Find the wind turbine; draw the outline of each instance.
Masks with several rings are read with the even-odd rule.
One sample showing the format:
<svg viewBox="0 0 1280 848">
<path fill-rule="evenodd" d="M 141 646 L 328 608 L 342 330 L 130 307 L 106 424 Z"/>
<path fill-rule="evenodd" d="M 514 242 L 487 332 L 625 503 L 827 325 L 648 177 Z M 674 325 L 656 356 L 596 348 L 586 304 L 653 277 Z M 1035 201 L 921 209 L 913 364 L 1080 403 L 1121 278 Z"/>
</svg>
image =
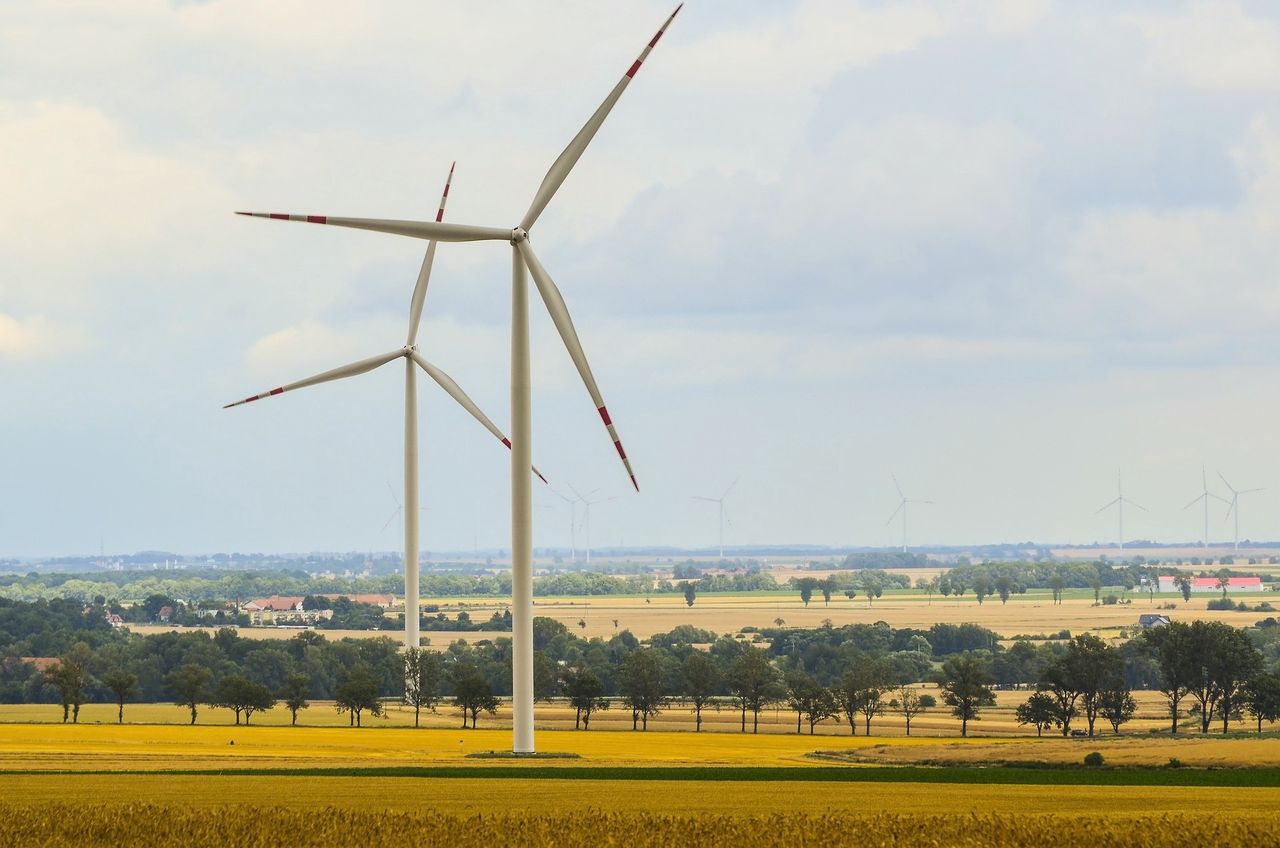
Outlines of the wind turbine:
<svg viewBox="0 0 1280 848">
<path fill-rule="evenodd" d="M 636 479 L 591 371 L 562 295 L 530 246 L 529 233 L 671 22 L 683 5 L 677 7 L 546 173 L 525 215 L 515 227 L 472 226 L 434 222 L 243 212 L 237 214 L 375 231 L 435 241 L 508 241 L 512 251 L 512 342 L 511 351 L 512 475 L 513 753 L 534 753 L 533 703 L 532 586 L 532 492 L 527 473 L 532 457 L 531 385 L 529 352 L 527 272 L 531 275 L 543 301 L 581 377 L 633 485 L 638 490 Z"/>
<path fill-rule="evenodd" d="M 578 502 L 584 505 L 584 519 L 583 524 L 585 531 L 585 562 L 588 567 L 591 562 L 590 521 L 590 510 L 593 505 L 617 499 L 617 495 L 599 498 L 592 498 L 599 490 L 594 490 L 584 497 L 574 487 L 570 487 L 578 498 Z"/>
<path fill-rule="evenodd" d="M 1233 488 L 1220 471 L 1219 475 L 1223 482 L 1232 493 L 1232 498 L 1230 499 L 1226 517 L 1231 517 L 1234 511 L 1234 550 L 1239 551 L 1239 499 L 1241 495 L 1255 493 L 1264 491 L 1263 487 L 1245 490 L 1237 490 Z"/>
<path fill-rule="evenodd" d="M 934 505 L 934 501 L 928 500 L 907 499 L 896 479 L 896 475 L 891 474 L 896 489 L 900 498 L 899 504 L 886 522 L 887 527 L 901 511 L 902 519 L 902 551 L 906 552 L 908 548 L 907 543 L 907 520 L 908 504 L 915 503 Z"/>
<path fill-rule="evenodd" d="M 570 531 L 571 555 L 571 563 L 576 563 L 576 511 L 577 499 L 562 494 L 554 489 L 549 489 L 553 494 L 568 504 L 571 512 Z"/>
<path fill-rule="evenodd" d="M 510 449 L 512 444 L 451 377 L 425 359 L 418 350 L 416 342 L 436 248 L 435 240 L 429 242 L 411 298 L 407 339 L 403 346 L 396 350 L 324 372 L 224 406 L 230 408 L 306 387 L 364 374 L 399 358 L 405 361 L 404 447 L 404 504 L 396 503 L 405 516 L 404 526 L 405 614 L 405 644 L 407 648 L 417 648 L 420 642 L 419 617 L 415 612 L 419 607 L 419 511 L 416 366 L 424 371 L 492 434 Z M 452 165 L 435 220 L 442 220 L 453 172 Z M 530 465 L 534 473 L 542 476 Z"/>
<path fill-rule="evenodd" d="M 1209 500 L 1215 499 L 1223 503 L 1232 503 L 1229 501 L 1214 493 L 1210 492 L 1207 488 L 1207 479 L 1204 467 L 1202 464 L 1202 490 L 1201 494 L 1184 506 L 1184 510 L 1189 508 L 1199 502 L 1203 502 L 1204 528 L 1203 547 L 1208 549 L 1209 533 Z"/>
<path fill-rule="evenodd" d="M 1117 469 L 1117 497 L 1098 509 L 1095 514 L 1101 513 L 1113 506 L 1117 507 L 1118 520 L 1119 548 L 1124 550 L 1123 509 L 1125 504 L 1147 511 L 1145 507 L 1124 497 L 1122 487 L 1121 471 Z"/>
<path fill-rule="evenodd" d="M 724 559 L 724 548 L 723 544 L 724 536 L 724 526 L 726 519 L 726 514 L 724 504 L 725 499 L 730 492 L 736 485 L 739 479 L 735 479 L 719 498 L 715 498 L 700 496 L 690 496 L 694 499 L 718 504 L 719 522 L 719 555 L 720 559 Z"/>
</svg>

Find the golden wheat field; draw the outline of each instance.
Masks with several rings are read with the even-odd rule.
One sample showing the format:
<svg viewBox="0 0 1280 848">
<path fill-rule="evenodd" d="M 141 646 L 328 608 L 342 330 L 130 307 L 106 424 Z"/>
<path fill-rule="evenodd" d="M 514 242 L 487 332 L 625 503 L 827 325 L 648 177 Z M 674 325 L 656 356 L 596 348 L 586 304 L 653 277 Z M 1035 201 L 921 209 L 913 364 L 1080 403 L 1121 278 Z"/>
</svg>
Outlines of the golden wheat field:
<svg viewBox="0 0 1280 848">
<path fill-rule="evenodd" d="M 674 845 L 743 848 L 781 844 L 817 848 L 850 844 L 1019 848 L 1049 844 L 1087 844 L 1101 848 L 1161 848 L 1191 844 L 1265 845 L 1280 820 L 1274 814 L 1245 819 L 1186 815 L 1139 815 L 1117 826 L 1113 820 L 991 814 L 926 816 L 777 813 L 770 815 L 737 816 L 585 811 L 520 815 L 487 812 L 464 816 L 430 811 L 392 813 L 330 808 L 315 810 L 243 807 L 233 815 L 218 811 L 139 804 L 102 807 L 65 803 L 35 807 L 6 805 L 0 836 L 6 844 L 54 846 L 153 846 L 159 833 L 170 844 L 334 846 L 352 844 L 367 846 L 490 844 L 576 848 L 621 845 L 643 848 Z"/>
</svg>

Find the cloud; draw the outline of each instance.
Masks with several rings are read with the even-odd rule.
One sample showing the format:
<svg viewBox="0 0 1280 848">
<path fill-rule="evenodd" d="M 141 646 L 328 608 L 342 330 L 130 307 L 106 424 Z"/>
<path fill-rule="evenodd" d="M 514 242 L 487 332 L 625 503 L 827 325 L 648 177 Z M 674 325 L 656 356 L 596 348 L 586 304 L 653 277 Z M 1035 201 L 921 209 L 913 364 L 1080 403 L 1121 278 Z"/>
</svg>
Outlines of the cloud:
<svg viewBox="0 0 1280 848">
<path fill-rule="evenodd" d="M 1274 20 L 1249 15 L 1237 2 L 1193 2 L 1178 11 L 1131 17 L 1148 40 L 1155 65 L 1180 75 L 1196 86 L 1219 91 L 1280 91 L 1280 25 Z"/>
<path fill-rule="evenodd" d="M 42 359 L 70 353 L 84 346 L 86 339 L 82 328 L 56 326 L 42 315 L 21 319 L 0 312 L 0 360 L 23 360 Z"/>
</svg>

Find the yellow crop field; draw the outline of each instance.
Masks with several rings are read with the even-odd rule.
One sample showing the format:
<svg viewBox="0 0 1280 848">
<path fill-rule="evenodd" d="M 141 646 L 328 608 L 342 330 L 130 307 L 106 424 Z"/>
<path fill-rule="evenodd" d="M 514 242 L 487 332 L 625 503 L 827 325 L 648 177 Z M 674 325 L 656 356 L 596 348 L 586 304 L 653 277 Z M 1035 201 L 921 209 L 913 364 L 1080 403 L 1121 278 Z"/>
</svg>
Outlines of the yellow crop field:
<svg viewBox="0 0 1280 848">
<path fill-rule="evenodd" d="M 127 780 L 93 785 L 87 777 L 54 788 L 50 802 L 26 800 L 42 790 L 2 785 L 0 843 L 51 846 L 152 846 L 160 834 L 174 844 L 270 845 L 280 833 L 291 846 L 360 846 L 485 844 L 533 846 L 768 846 L 845 846 L 855 833 L 859 845 L 1011 846 L 1082 843 L 1103 848 L 1160 848 L 1193 844 L 1268 845 L 1280 820 L 1269 808 L 1276 796 L 1236 790 L 1237 800 L 1215 792 L 1060 792 L 1039 799 L 1020 792 L 940 793 L 933 786 L 849 787 L 838 793 L 826 786 L 804 786 L 801 792 L 781 784 L 660 784 L 640 787 L 626 782 L 603 782 L 582 786 L 570 781 L 362 781 L 214 778 L 146 785 Z M 1025 815 L 1030 806 L 1064 811 L 1053 815 Z M 96 800 L 91 804 L 66 801 L 74 792 Z M 1180 810 L 1176 815 L 1152 815 L 1164 805 Z M 899 812 L 919 805 L 920 813 Z M 148 801 L 125 800 L 142 794 Z"/>
</svg>

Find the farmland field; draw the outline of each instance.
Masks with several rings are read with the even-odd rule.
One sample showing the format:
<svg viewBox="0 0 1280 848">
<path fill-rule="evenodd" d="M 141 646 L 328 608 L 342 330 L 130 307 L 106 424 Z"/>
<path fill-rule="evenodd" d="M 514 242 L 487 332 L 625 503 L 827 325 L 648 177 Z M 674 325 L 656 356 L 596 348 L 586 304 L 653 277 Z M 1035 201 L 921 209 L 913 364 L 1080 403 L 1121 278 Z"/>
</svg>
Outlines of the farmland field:
<svg viewBox="0 0 1280 848">
<path fill-rule="evenodd" d="M 977 623 L 1006 637 L 1054 633 L 1065 630 L 1115 635 L 1123 628 L 1134 628 L 1141 613 L 1160 612 L 1175 618 L 1225 621 L 1236 626 L 1248 625 L 1270 613 L 1206 610 L 1206 602 L 1217 594 L 1196 594 L 1189 603 L 1176 595 L 1131 595 L 1132 603 L 1095 606 L 1091 592 L 1070 589 L 1061 604 L 1053 605 L 1048 590 L 1031 590 L 1002 604 L 994 596 L 979 605 L 972 594 L 950 598 L 935 595 L 931 600 L 920 591 L 890 591 L 870 604 L 861 596 L 851 601 L 841 595 L 824 605 L 820 595 L 806 607 L 795 592 L 759 593 L 720 593 L 699 595 L 691 608 L 681 595 L 545 597 L 535 598 L 535 614 L 559 620 L 580 636 L 610 636 L 625 628 L 642 639 L 686 623 L 721 634 L 735 634 L 745 627 L 772 628 L 780 618 L 788 627 L 817 628 L 829 619 L 835 626 L 883 621 L 896 628 L 911 627 L 926 629 L 934 623 Z M 475 621 L 507 608 L 507 601 L 491 597 L 423 598 L 451 617 L 465 609 Z M 468 642 L 491 640 L 505 634 L 490 632 L 423 631 L 431 646 L 440 650 L 457 638 Z M 241 635 L 254 638 L 291 638 L 298 629 L 242 628 Z M 328 638 L 397 636 L 398 631 L 319 631 Z M 1237 596 L 1251 605 L 1270 600 L 1280 607 L 1276 594 L 1268 592 Z M 140 625 L 130 628 L 142 634 L 181 629 L 164 625 Z M 1159 609 L 1163 604 L 1174 604 L 1171 610 Z"/>
</svg>

